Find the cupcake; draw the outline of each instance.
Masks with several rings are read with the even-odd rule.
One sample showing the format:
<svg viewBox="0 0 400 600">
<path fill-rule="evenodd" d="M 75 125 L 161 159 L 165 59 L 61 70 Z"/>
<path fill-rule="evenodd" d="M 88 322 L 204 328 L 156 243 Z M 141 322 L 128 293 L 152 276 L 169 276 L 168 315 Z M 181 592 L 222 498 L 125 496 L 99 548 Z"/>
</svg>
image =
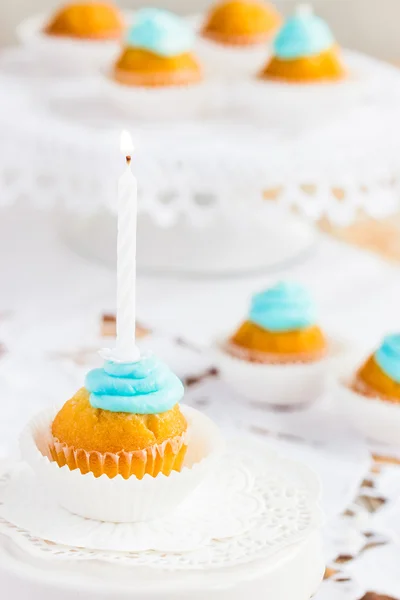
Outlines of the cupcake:
<svg viewBox="0 0 400 600">
<path fill-rule="evenodd" d="M 50 17 L 40 15 L 28 18 L 21 22 L 17 28 L 17 36 L 26 47 L 30 55 L 38 59 L 49 75 L 57 78 L 67 76 L 83 76 L 92 75 L 113 62 L 118 54 L 120 40 L 125 29 L 124 17 L 113 3 L 88 1 L 84 4 L 73 3 L 63 6 L 54 16 Z"/>
<path fill-rule="evenodd" d="M 168 11 L 156 9 L 143 9 L 137 12 L 133 26 L 129 31 L 125 42 L 125 46 L 114 66 L 113 75 L 114 80 L 121 84 L 128 86 L 149 87 L 161 87 L 188 86 L 199 83 L 202 79 L 202 71 L 199 63 L 192 51 L 194 43 L 194 33 L 183 20 Z"/>
<path fill-rule="evenodd" d="M 286 283 L 282 282 L 253 296 L 248 317 L 229 340 L 226 347 L 228 352 L 237 357 L 253 362 L 272 364 L 281 364 L 302 362 L 307 363 L 320 360 L 325 356 L 327 349 L 326 339 L 321 329 L 316 323 L 316 311 L 312 300 L 306 289 L 296 283 Z"/>
<path fill-rule="evenodd" d="M 211 9 L 201 30 L 201 35 L 206 38 L 211 40 L 216 43 L 222 45 L 243 47 L 264 44 L 273 34 L 280 24 L 281 18 L 274 6 L 266 2 L 255 0 L 229 0 L 216 5 Z"/>
<path fill-rule="evenodd" d="M 216 5 L 211 9 L 199 31 L 199 54 L 204 62 L 206 68 L 210 74 L 215 74 L 226 79 L 250 77 L 260 69 L 265 61 L 267 50 L 267 41 L 271 39 L 281 22 L 281 17 L 273 5 L 259 0 L 229 0 Z"/>
<path fill-rule="evenodd" d="M 135 522 L 159 518 L 175 509 L 203 480 L 224 448 L 218 429 L 212 421 L 194 409 L 178 406 L 185 392 L 182 383 L 168 367 L 152 355 L 147 355 L 134 362 L 118 362 L 106 359 L 103 367 L 89 371 L 84 386 L 58 411 L 45 411 L 34 418 L 24 432 L 21 442 L 23 456 L 32 467 L 43 484 L 62 506 L 73 513 L 91 519 L 110 522 Z"/>
<path fill-rule="evenodd" d="M 307 290 L 298 284 L 282 282 L 253 296 L 247 318 L 234 333 L 218 343 L 216 347 L 216 357 L 221 374 L 228 384 L 243 395 L 253 400 L 273 405 L 283 405 L 306 404 L 316 399 L 324 390 L 327 367 L 332 350 L 326 336 L 318 324 L 315 305 Z"/>
<path fill-rule="evenodd" d="M 400 334 L 394 334 L 386 337 L 380 346 L 367 360 L 358 370 L 352 384 L 352 388 L 358 393 L 371 398 L 376 398 L 397 404 L 400 403 Z"/>
<path fill-rule="evenodd" d="M 124 22 L 122 16 L 117 7 L 111 3 L 101 2 L 87 2 L 85 3 L 72 3 L 62 7 L 51 19 L 45 26 L 44 31 L 47 35 L 74 38 L 84 40 L 111 40 L 120 38 L 124 28 Z"/>
<path fill-rule="evenodd" d="M 90 371 L 86 378 L 85 387 L 67 401 L 52 423 L 52 441 L 49 448 L 53 459 L 61 467 L 67 465 L 71 470 L 78 469 L 83 473 L 92 472 L 96 478 L 104 474 L 111 478 L 119 474 L 126 479 L 132 476 L 141 479 L 146 473 L 154 477 L 161 473 L 168 476 L 172 470 L 180 471 L 185 456 L 187 423 L 178 405 L 184 394 L 182 383 L 166 366 L 153 357 L 144 357 L 139 362 L 129 364 L 106 361 L 103 368 Z"/>
<path fill-rule="evenodd" d="M 400 333 L 386 336 L 378 349 L 365 360 L 356 372 L 338 379 L 332 391 L 344 414 L 357 430 L 369 438 L 382 443 L 398 445 L 400 437 Z"/>
<path fill-rule="evenodd" d="M 300 6 L 293 17 L 287 20 L 276 37 L 273 46 L 273 54 L 260 74 L 260 79 L 269 79 L 295 83 L 306 83 L 343 80 L 347 73 L 340 56 L 339 50 L 332 33 L 326 22 L 312 12 L 311 8 L 307 6 Z"/>
</svg>

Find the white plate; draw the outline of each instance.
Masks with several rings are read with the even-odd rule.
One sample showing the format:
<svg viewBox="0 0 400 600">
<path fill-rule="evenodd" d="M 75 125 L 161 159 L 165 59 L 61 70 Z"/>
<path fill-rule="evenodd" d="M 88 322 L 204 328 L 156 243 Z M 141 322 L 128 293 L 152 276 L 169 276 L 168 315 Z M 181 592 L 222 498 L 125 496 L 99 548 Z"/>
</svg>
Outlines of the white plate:
<svg viewBox="0 0 400 600">
<path fill-rule="evenodd" d="M 192 600 L 240 600 L 259 597 L 264 594 L 275 600 L 309 600 L 315 593 L 323 577 L 325 569 L 320 532 L 314 532 L 306 542 L 296 544 L 278 554 L 271 561 L 262 561 L 223 572 L 217 569 L 186 572 L 164 572 L 155 577 L 153 572 L 143 568 L 134 569 L 115 566 L 105 568 L 104 564 L 93 561 L 85 563 L 50 562 L 46 559 L 37 560 L 18 548 L 4 536 L 0 536 L 0 569 L 3 592 L 7 598 L 28 598 L 32 600 L 74 600 L 83 593 L 86 600 L 97 600 L 101 597 L 116 600 L 123 598 L 143 600 L 145 594 L 146 600 L 187 600 L 189 594 Z"/>
<path fill-rule="evenodd" d="M 14 475 L 3 477 L 0 490 L 4 502 L 2 510 L 8 505 L 12 512 L 0 522 L 0 531 L 9 541 L 0 536 L 0 565 L 17 576 L 7 597 L 17 597 L 18 582 L 36 581 L 38 595 L 48 584 L 53 594 L 55 589 L 63 591 L 68 600 L 78 588 L 83 593 L 129 596 L 135 598 L 186 600 L 189 596 L 195 600 L 228 600 L 245 600 L 249 594 L 257 598 L 261 592 L 276 600 L 308 600 L 316 590 L 324 572 L 321 538 L 322 515 L 319 507 L 320 485 L 318 479 L 310 469 L 294 461 L 280 458 L 264 444 L 244 436 L 233 439 L 230 448 L 237 448 L 237 454 L 229 452 L 225 458 L 231 461 L 226 477 L 221 475 L 221 483 L 231 490 L 225 500 L 213 506 L 213 494 L 203 496 L 203 502 L 210 505 L 203 513 L 205 539 L 195 542 L 195 550 L 188 552 L 177 549 L 171 526 L 174 517 L 166 519 L 165 529 L 162 533 L 163 521 L 151 529 L 154 540 L 152 553 L 93 549 L 93 533 L 100 524 L 74 518 L 74 527 L 63 533 L 72 541 L 79 541 L 80 547 L 49 543 L 64 517 L 46 519 L 44 514 L 32 521 L 36 536 L 25 528 L 28 523 L 25 512 L 13 510 L 11 497 L 7 498 L 7 490 L 16 489 Z M 179 526 L 186 540 L 192 529 L 190 519 L 198 520 L 198 508 L 192 512 L 188 505 L 186 532 Z M 125 536 L 136 535 L 128 525 L 117 525 L 126 533 L 121 539 L 126 547 Z M 231 518 L 235 514 L 240 516 L 241 525 L 233 534 Z M 242 497 L 246 503 L 256 503 L 247 511 L 232 499 Z M 45 508 L 45 504 L 34 503 L 32 514 Z M 220 518 L 209 519 L 209 510 L 218 510 Z M 235 466 L 238 476 L 231 477 L 231 466 Z M 11 473 L 23 476 L 17 465 Z M 85 531 L 91 541 L 85 547 Z M 199 523 L 193 523 L 194 530 L 199 530 Z M 30 600 L 37 598 L 30 589 Z M 70 516 L 65 515 L 65 524 Z"/>
</svg>

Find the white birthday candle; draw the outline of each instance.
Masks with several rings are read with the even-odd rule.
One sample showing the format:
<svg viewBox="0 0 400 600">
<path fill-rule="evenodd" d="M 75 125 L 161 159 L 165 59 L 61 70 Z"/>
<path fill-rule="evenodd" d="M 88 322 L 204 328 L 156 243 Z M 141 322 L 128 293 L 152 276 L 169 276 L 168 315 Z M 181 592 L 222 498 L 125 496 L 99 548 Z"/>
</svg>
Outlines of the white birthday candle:
<svg viewBox="0 0 400 600">
<path fill-rule="evenodd" d="M 117 259 L 117 334 L 116 349 L 113 353 L 112 359 L 122 362 L 134 362 L 140 358 L 140 353 L 136 345 L 135 337 L 136 319 L 136 244 L 137 222 L 137 182 L 131 170 L 131 159 L 134 149 L 131 137 L 127 131 L 123 131 L 121 135 L 121 151 L 126 158 L 126 168 L 118 183 L 118 236 Z"/>
</svg>

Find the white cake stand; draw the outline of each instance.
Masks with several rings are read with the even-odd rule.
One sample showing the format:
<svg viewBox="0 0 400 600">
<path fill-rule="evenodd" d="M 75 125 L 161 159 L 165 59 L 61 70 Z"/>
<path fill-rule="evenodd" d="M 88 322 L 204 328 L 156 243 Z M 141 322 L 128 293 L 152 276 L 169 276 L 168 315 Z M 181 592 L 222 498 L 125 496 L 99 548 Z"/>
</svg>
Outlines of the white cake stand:
<svg viewBox="0 0 400 600">
<path fill-rule="evenodd" d="M 392 133 L 399 120 L 400 76 L 394 68 L 355 53 L 348 53 L 348 59 L 354 66 L 372 74 L 373 86 L 355 111 L 343 109 L 334 119 L 287 129 L 280 123 L 263 123 L 248 110 L 227 103 L 228 93 L 221 110 L 202 114 L 190 120 L 170 121 L 144 121 L 123 110 L 104 93 L 102 77 L 69 82 L 66 87 L 54 81 L 48 87 L 14 75 L 14 85 L 10 87 L 10 64 L 0 99 L 0 122 L 3 142 L 0 148 L 0 203 L 10 204 L 26 193 L 35 206 L 55 208 L 62 234 L 80 253 L 112 264 L 115 251 L 115 208 L 116 182 L 122 168 L 118 150 L 120 129 L 130 129 L 138 151 L 133 163 L 139 182 L 139 217 L 138 264 L 141 269 L 204 274 L 238 274 L 278 266 L 309 251 L 315 243 L 314 222 L 325 217 L 335 224 L 344 225 L 353 221 L 361 211 L 379 219 L 398 209 L 400 140 Z M 377 92 L 376 77 L 381 82 Z M 21 162 L 21 148 L 26 159 Z"/>
<path fill-rule="evenodd" d="M 321 537 L 322 518 L 319 506 L 320 487 L 317 477 L 307 468 L 293 461 L 281 458 L 265 445 L 250 438 L 242 437 L 232 440 L 214 472 L 175 512 L 157 521 L 117 524 L 95 522 L 73 515 L 61 508 L 26 465 L 17 463 L 0 479 L 0 568 L 4 572 L 8 597 L 17 597 L 28 583 L 32 600 L 46 599 L 46 594 L 67 599 L 74 598 L 78 592 L 88 598 L 123 598 L 181 600 L 191 597 L 195 600 L 242 600 L 263 594 L 278 600 L 308 600 L 317 590 L 325 569 Z"/>
</svg>

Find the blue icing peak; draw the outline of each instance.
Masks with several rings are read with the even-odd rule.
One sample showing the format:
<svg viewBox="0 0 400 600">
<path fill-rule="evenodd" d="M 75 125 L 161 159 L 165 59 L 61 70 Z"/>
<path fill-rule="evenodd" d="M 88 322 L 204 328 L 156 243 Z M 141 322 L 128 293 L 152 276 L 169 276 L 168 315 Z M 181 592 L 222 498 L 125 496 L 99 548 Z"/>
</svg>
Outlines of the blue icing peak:
<svg viewBox="0 0 400 600">
<path fill-rule="evenodd" d="M 374 356 L 377 363 L 384 372 L 393 380 L 398 383 L 400 383 L 400 333 L 390 335 L 384 338 L 383 342 L 379 349 L 376 352 Z"/>
<path fill-rule="evenodd" d="M 306 289 L 296 283 L 281 282 L 274 286 L 253 296 L 249 316 L 250 321 L 267 330 L 274 332 L 283 332 L 306 328 L 316 323 L 316 312 L 314 304 Z"/>
<path fill-rule="evenodd" d="M 279 58 L 285 60 L 296 59 L 320 54 L 330 48 L 335 44 L 335 40 L 329 27 L 325 21 L 311 12 L 296 14 L 287 20 L 278 34 L 274 42 L 274 54 Z"/>
<path fill-rule="evenodd" d="M 191 50 L 194 44 L 194 33 L 181 18 L 168 11 L 154 8 L 148 8 L 137 11 L 134 22 L 128 33 L 126 40 L 127 45 L 133 47 L 149 51 L 160 56 L 167 57 L 176 56 L 187 52 Z"/>
<path fill-rule="evenodd" d="M 93 408 L 98 408 L 114 412 L 121 412 L 137 414 L 153 414 L 166 412 L 174 407 L 182 398 L 184 394 L 183 384 L 175 374 L 163 363 L 153 356 L 146 356 L 134 363 L 121 363 L 106 361 L 103 368 L 91 370 L 86 376 L 85 387 L 90 393 L 90 402 Z"/>
</svg>

